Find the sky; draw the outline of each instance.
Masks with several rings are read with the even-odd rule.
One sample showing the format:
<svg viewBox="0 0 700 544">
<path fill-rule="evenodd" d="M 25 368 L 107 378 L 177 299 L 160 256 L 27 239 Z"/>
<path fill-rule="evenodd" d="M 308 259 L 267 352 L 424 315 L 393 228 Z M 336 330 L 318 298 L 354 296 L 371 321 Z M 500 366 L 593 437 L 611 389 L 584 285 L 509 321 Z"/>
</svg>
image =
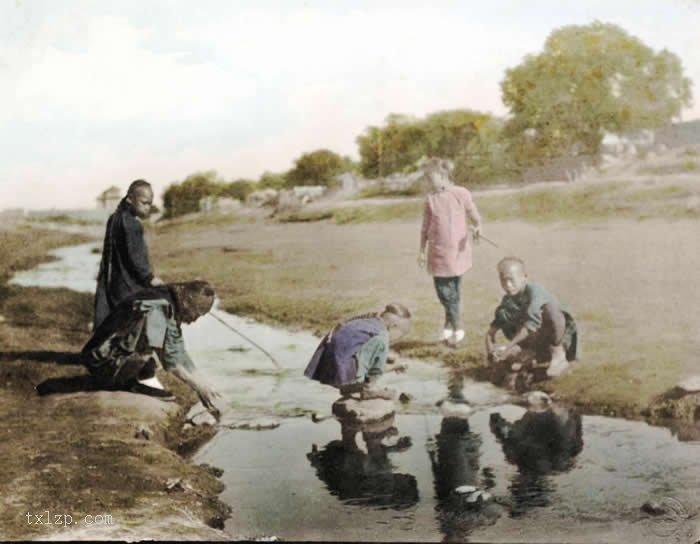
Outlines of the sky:
<svg viewBox="0 0 700 544">
<path fill-rule="evenodd" d="M 95 196 L 113 184 L 124 190 L 133 179 L 144 178 L 152 182 L 158 199 L 167 185 L 197 171 L 216 170 L 223 179 L 257 178 L 265 171 L 287 171 L 302 153 L 324 148 L 357 158 L 356 138 L 370 125 L 381 125 L 391 112 L 421 116 L 438 110 L 465 108 L 506 116 L 499 89 L 506 69 L 520 63 L 526 55 L 540 52 L 549 33 L 557 27 L 601 21 L 617 24 L 655 50 L 665 48 L 678 55 L 698 97 L 682 114 L 684 120 L 700 118 L 700 0 L 549 0 L 431 1 L 328 1 L 144 0 L 0 0 L 0 149 L 0 209 L 18 207 L 31 209 L 95 207 Z"/>
</svg>

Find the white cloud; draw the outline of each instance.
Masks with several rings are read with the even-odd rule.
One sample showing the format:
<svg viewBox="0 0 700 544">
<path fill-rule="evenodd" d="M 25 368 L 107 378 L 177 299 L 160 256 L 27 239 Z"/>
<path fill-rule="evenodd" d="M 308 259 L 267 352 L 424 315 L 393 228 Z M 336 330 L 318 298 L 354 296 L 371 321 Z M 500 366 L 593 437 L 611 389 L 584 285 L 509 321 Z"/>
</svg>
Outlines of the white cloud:
<svg viewBox="0 0 700 544">
<path fill-rule="evenodd" d="M 149 34 L 131 26 L 127 20 L 113 17 L 100 17 L 90 20 L 87 30 L 87 47 L 82 51 L 66 50 L 49 44 L 42 55 L 18 76 L 10 102 L 15 104 L 13 108 L 4 110 L 4 120 L 44 120 L 74 118 L 98 121 L 133 119 L 153 119 L 188 120 L 219 116 L 226 113 L 225 106 L 255 95 L 256 85 L 252 78 L 229 72 L 210 62 L 191 64 L 179 62 L 185 53 L 153 53 L 141 45 Z"/>
<path fill-rule="evenodd" d="M 528 4 L 495 0 L 488 3 L 400 3 L 286 2 L 262 9 L 257 3 L 128 2 L 118 4 L 73 0 L 62 4 L 36 1 L 0 4 L 0 102 L 0 184 L 3 205 L 91 206 L 96 193 L 110 184 L 125 186 L 136 176 L 153 180 L 158 193 L 170 181 L 182 179 L 193 171 L 215 168 L 226 178 L 258 176 L 263 170 L 285 170 L 300 153 L 323 147 L 345 154 L 356 154 L 355 139 L 367 126 L 381 124 L 390 112 L 420 115 L 447 108 L 472 108 L 503 115 L 499 85 L 505 69 L 520 62 L 525 54 L 539 51 L 548 33 L 556 26 L 588 23 L 593 18 L 613 21 L 655 48 L 667 47 L 682 57 L 687 74 L 700 85 L 700 50 L 697 46 L 700 9 L 647 0 L 614 3 L 592 0 L 569 6 L 543 0 Z M 700 99 L 685 118 L 700 117 Z"/>
</svg>

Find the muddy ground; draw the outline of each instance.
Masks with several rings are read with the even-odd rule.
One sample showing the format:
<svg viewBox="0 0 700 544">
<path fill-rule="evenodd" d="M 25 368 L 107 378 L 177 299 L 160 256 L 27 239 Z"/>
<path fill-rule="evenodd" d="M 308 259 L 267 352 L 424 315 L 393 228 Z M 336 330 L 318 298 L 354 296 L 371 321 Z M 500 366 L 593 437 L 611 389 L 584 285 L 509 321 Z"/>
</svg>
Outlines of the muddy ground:
<svg viewBox="0 0 700 544">
<path fill-rule="evenodd" d="M 481 203 L 486 235 L 500 246 L 496 248 L 484 242 L 474 249 L 474 267 L 463 279 L 463 313 L 467 333 L 464 344 L 455 351 L 436 343 L 442 323 L 442 312 L 434 292 L 431 278 L 417 266 L 421 204 L 410 202 L 399 208 L 386 207 L 384 213 L 360 215 L 355 223 L 339 224 L 332 220 L 284 223 L 277 220 L 219 216 L 198 217 L 158 226 L 152 234 L 153 257 L 159 274 L 167 279 L 206 278 L 214 284 L 227 310 L 287 326 L 299 326 L 322 332 L 354 313 L 378 309 L 391 300 L 404 302 L 416 315 L 410 336 L 395 346 L 403 355 L 433 358 L 469 369 L 478 378 L 486 365 L 482 339 L 502 294 L 495 268 L 500 257 L 517 254 L 526 261 L 530 278 L 547 286 L 571 311 L 579 324 L 581 347 L 579 360 L 569 374 L 542 385 L 548 391 L 593 413 L 634 417 L 644 414 L 652 402 L 686 376 L 700 373 L 699 351 L 700 293 L 694 286 L 700 261 L 697 245 L 699 227 L 697 211 L 686 207 L 687 199 L 699 191 L 696 182 L 655 180 L 619 183 L 612 181 L 554 188 L 545 194 L 475 195 L 477 204 Z M 511 219 L 520 212 L 530 221 Z"/>
<path fill-rule="evenodd" d="M 53 247 L 81 242 L 80 236 L 25 229 L 21 232 L 0 232 L 0 275 L 3 279 L 0 313 L 5 319 L 0 325 L 0 416 L 4 422 L 0 450 L 4 468 L 0 473 L 0 495 L 4 504 L 0 511 L 0 536 L 3 540 L 48 539 L 106 539 L 124 540 L 176 538 L 221 540 L 223 533 L 211 527 L 221 527 L 228 510 L 216 498 L 222 487 L 213 469 L 191 465 L 186 456 L 213 433 L 205 427 L 189 434 L 182 431 L 184 415 L 195 399 L 166 376 L 161 379 L 178 393 L 179 403 L 163 401 L 144 396 L 118 392 L 79 392 L 38 397 L 34 386 L 49 378 L 80 375 L 85 372 L 73 357 L 87 339 L 92 312 L 92 297 L 63 289 L 39 289 L 4 285 L 14 271 L 35 265 L 46 258 L 46 251 Z"/>
</svg>

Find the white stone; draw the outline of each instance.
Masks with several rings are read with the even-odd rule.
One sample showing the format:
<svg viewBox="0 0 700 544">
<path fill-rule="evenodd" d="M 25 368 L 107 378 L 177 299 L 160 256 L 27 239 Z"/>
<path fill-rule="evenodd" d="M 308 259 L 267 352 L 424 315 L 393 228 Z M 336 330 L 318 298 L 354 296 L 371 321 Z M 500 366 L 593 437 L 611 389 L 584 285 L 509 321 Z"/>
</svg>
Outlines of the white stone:
<svg viewBox="0 0 700 544">
<path fill-rule="evenodd" d="M 677 387 L 689 393 L 696 392 L 700 392 L 700 376 L 696 375 L 685 378 L 677 384 Z"/>
<path fill-rule="evenodd" d="M 336 401 L 333 405 L 332 410 L 334 415 L 340 419 L 347 419 L 363 423 L 369 423 L 383 420 L 393 416 L 395 412 L 395 404 L 391 401 L 380 399 L 359 400 L 352 398 L 347 398 Z"/>
<path fill-rule="evenodd" d="M 440 405 L 440 410 L 443 416 L 445 417 L 468 418 L 473 412 L 473 408 L 469 404 L 463 403 L 455 403 L 448 400 L 444 400 Z"/>
<path fill-rule="evenodd" d="M 459 494 L 473 493 L 473 492 L 477 491 L 478 488 L 474 486 L 470 485 L 464 485 L 457 487 L 454 491 Z"/>
</svg>

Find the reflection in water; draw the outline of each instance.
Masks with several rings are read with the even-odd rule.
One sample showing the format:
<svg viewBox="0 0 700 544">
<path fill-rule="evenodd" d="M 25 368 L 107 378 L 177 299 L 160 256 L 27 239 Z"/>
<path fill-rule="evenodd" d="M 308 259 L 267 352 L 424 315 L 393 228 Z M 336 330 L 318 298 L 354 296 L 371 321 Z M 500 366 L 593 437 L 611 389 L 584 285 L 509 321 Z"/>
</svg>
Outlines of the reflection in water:
<svg viewBox="0 0 700 544">
<path fill-rule="evenodd" d="M 440 431 L 428 448 L 434 480 L 434 486 L 437 503 L 435 508 L 440 529 L 446 542 L 465 541 L 474 528 L 495 522 L 501 514 L 501 507 L 489 500 L 484 501 L 483 496 L 471 502 L 480 492 L 479 485 L 491 487 L 493 483 L 487 477 L 480 481 L 479 474 L 479 460 L 481 444 L 481 437 L 476 433 L 471 432 L 468 420 L 462 417 L 446 417 L 442 419 Z M 460 396 L 450 387 L 450 397 L 454 399 Z M 472 485 L 474 492 L 459 492 Z M 486 477 L 491 471 L 485 470 Z"/>
<path fill-rule="evenodd" d="M 490 470 L 485 468 L 483 482 L 479 477 L 479 460 L 482 441 L 480 435 L 471 431 L 468 419 L 463 415 L 450 414 L 442 419 L 440 431 L 433 439 L 429 439 L 428 449 L 434 481 L 437 520 L 445 542 L 465 541 L 475 527 L 494 523 L 500 515 L 501 507 L 489 500 L 484 501 L 484 496 L 479 487 L 491 488 L 494 484 Z M 454 412 L 459 412 L 459 406 L 466 402 L 463 392 L 465 377 L 463 372 L 452 370 L 449 375 L 447 403 L 453 406 Z"/>
<path fill-rule="evenodd" d="M 389 457 L 390 453 L 404 451 L 411 447 L 410 437 L 400 437 L 392 446 L 383 442 L 388 438 L 398 436 L 398 431 L 393 425 L 393 417 L 379 424 L 357 426 L 341 421 L 342 440 L 332 440 L 320 451 L 315 444 L 307 455 L 319 479 L 324 482 L 331 493 L 347 504 L 368 506 L 384 509 L 388 508 L 399 509 L 407 508 L 417 503 L 419 499 L 418 489 L 415 476 L 408 474 L 398 474 L 393 472 L 394 468 Z M 357 432 L 361 432 L 366 448 L 366 452 L 359 447 L 356 441 Z"/>
<path fill-rule="evenodd" d="M 508 422 L 497 413 L 491 414 L 490 421 L 491 431 L 501 443 L 507 461 L 519 468 L 518 474 L 514 477 L 510 487 L 512 498 L 512 515 L 516 517 L 535 507 L 550 505 L 550 497 L 554 490 L 553 482 L 547 475 L 569 471 L 574 465 L 576 456 L 581 452 L 583 445 L 581 416 L 562 407 L 556 406 L 541 410 L 529 410 L 515 423 Z"/>
<path fill-rule="evenodd" d="M 442 420 L 439 434 L 435 438 L 435 447 L 431 448 L 429 453 L 434 476 L 435 489 L 438 500 L 447 499 L 455 488 L 466 485 L 478 486 L 479 457 L 481 442 L 480 436 L 471 432 L 468 420 L 457 417 L 447 417 Z"/>
<path fill-rule="evenodd" d="M 451 369 L 448 376 L 448 399 L 452 401 L 465 401 L 463 391 L 465 379 L 464 371 L 457 369 Z"/>
</svg>

